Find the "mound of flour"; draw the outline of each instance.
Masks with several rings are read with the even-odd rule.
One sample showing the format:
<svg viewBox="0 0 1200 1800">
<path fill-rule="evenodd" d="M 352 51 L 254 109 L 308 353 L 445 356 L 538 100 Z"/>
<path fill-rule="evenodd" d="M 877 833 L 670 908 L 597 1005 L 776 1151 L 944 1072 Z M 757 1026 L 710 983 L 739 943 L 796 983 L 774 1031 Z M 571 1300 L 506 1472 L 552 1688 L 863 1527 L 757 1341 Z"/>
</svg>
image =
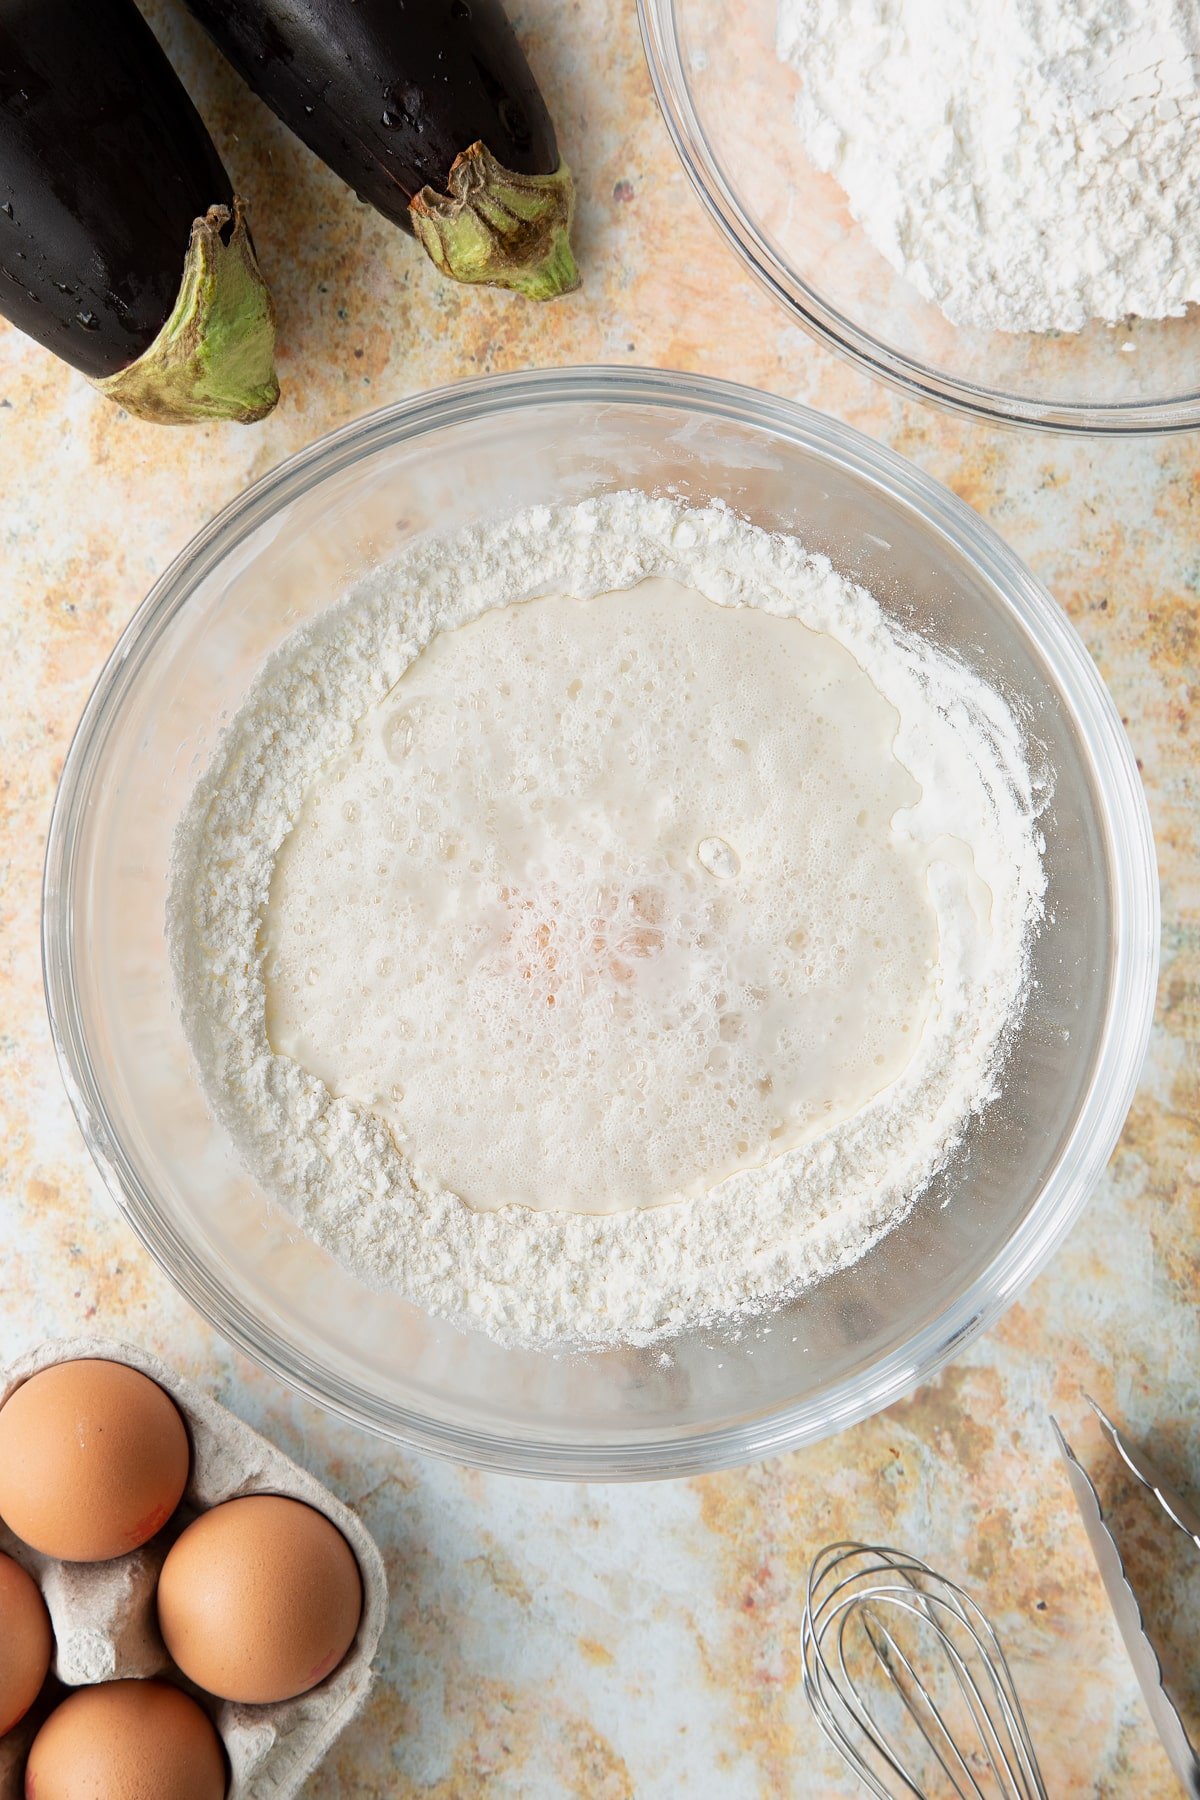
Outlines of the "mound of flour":
<svg viewBox="0 0 1200 1800">
<path fill-rule="evenodd" d="M 1015 332 L 1080 329 L 1090 320 L 1175 316 L 1200 297 L 1200 9 L 1190 0 L 818 0 L 779 0 L 778 53 L 804 77 L 797 121 L 809 155 L 844 186 L 853 213 L 881 253 L 956 323 Z"/>
<path fill-rule="evenodd" d="M 226 732 L 178 828 L 167 925 L 183 1020 L 211 1101 L 258 1181 L 314 1237 L 371 1285 L 395 1289 L 429 1311 L 517 1344 L 550 1345 L 644 1342 L 692 1323 L 762 1307 L 861 1257 L 908 1209 L 994 1090 L 1006 1031 L 1018 1013 L 1043 889 L 1034 797 L 1020 728 L 1002 700 L 961 666 L 890 622 L 873 598 L 791 539 L 767 535 L 718 505 L 699 510 L 629 492 L 562 509 L 538 508 L 465 536 L 419 542 L 279 648 Z M 932 998 L 917 1048 L 898 1077 L 861 1109 L 771 1160 L 669 1204 L 605 1214 L 541 1211 L 520 1204 L 478 1211 L 421 1171 L 383 1121 L 270 1047 L 262 933 L 279 853 L 316 778 L 350 750 L 362 717 L 385 696 L 433 637 L 504 604 L 544 594 L 581 597 L 629 587 L 651 575 L 673 579 L 722 606 L 753 605 L 826 634 L 847 650 L 900 718 L 893 752 L 921 792 L 896 825 L 926 850 L 940 942 Z M 987 929 L 980 929 L 969 895 L 982 882 L 991 893 Z"/>
</svg>

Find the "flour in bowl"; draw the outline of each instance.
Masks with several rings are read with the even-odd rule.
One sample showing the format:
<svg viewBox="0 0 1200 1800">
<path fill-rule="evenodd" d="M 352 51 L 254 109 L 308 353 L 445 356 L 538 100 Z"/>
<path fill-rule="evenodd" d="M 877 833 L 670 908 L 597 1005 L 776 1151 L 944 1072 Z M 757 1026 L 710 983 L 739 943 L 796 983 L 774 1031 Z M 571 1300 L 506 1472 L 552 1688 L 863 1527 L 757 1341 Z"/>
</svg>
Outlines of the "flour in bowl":
<svg viewBox="0 0 1200 1800">
<path fill-rule="evenodd" d="M 956 323 L 1014 332 L 1080 329 L 1090 320 L 1175 316 L 1200 299 L 1200 6 L 1189 0 L 779 0 L 778 52 L 804 79 L 797 109 L 798 130 L 814 163 L 842 183 L 853 213 L 881 254 Z"/>
<path fill-rule="evenodd" d="M 696 509 L 632 493 L 523 514 L 453 539 L 420 541 L 275 652 L 226 733 L 178 831 L 168 925 L 184 1023 L 214 1108 L 265 1190 L 363 1279 L 502 1340 L 537 1345 L 643 1342 L 686 1325 L 763 1307 L 859 1257 L 906 1212 L 995 1089 L 1006 1033 L 1018 1013 L 1043 886 L 1032 788 L 1019 727 L 1001 698 L 960 665 L 889 620 L 874 600 L 792 539 L 767 535 L 720 506 Z"/>
</svg>

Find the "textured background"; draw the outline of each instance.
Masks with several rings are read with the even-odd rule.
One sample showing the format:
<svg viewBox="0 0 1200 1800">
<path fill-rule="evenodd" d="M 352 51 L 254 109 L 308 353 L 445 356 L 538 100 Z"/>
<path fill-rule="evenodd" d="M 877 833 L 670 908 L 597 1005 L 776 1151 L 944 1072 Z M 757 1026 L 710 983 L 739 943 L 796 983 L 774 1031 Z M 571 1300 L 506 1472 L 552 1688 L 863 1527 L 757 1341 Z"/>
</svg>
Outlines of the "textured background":
<svg viewBox="0 0 1200 1800">
<path fill-rule="evenodd" d="M 283 402 L 266 425 L 169 432 L 124 418 L 64 366 L 0 326 L 0 1356 L 48 1334 L 99 1325 L 158 1348 L 359 1505 L 386 1552 L 395 1594 L 375 1698 L 306 1792 L 311 1800 L 429 1797 L 846 1795 L 854 1790 L 821 1746 L 800 1693 L 798 1631 L 804 1575 L 815 1547 L 844 1533 L 903 1543 L 964 1578 L 995 1617 L 1010 1646 L 1052 1794 L 1164 1797 L 1176 1792 L 1115 1635 L 1047 1430 L 1048 1406 L 1079 1427 L 1081 1386 L 1115 1408 L 1181 1478 L 1200 1488 L 1200 1197 L 1200 812 L 1191 706 L 1200 655 L 1200 439 L 1090 446 L 988 431 L 905 404 L 817 347 L 751 284 L 691 197 L 654 106 L 629 0 L 523 0 L 513 10 L 582 185 L 578 239 L 585 291 L 548 309 L 446 285 L 407 240 L 365 209 L 243 92 L 172 4 L 151 10 L 253 211 L 255 238 L 279 307 Z M 393 1451 L 333 1422 L 230 1353 L 183 1304 L 141 1251 L 101 1190 L 68 1112 L 50 1049 L 38 970 L 38 887 L 45 828 L 68 737 L 103 660 L 138 599 L 194 531 L 248 482 L 327 429 L 416 390 L 486 371 L 593 360 L 660 364 L 732 377 L 819 405 L 888 442 L 974 504 L 1034 567 L 1075 621 L 1116 697 L 1141 763 L 1159 844 L 1164 894 L 1164 963 L 1152 1051 L 1120 1149 L 1084 1221 L 1020 1306 L 930 1388 L 830 1443 L 739 1472 L 650 1488 L 590 1489 L 481 1477 Z"/>
</svg>

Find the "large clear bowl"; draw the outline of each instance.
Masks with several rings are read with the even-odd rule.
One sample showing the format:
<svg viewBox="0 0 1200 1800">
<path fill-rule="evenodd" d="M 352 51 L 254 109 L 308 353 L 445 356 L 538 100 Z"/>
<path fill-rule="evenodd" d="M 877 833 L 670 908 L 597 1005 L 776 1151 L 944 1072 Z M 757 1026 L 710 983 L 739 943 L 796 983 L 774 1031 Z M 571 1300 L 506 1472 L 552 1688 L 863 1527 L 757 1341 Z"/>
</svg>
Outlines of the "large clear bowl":
<svg viewBox="0 0 1200 1800">
<path fill-rule="evenodd" d="M 774 53 L 778 0 L 638 0 L 645 49 L 663 116 L 689 177 L 723 233 L 763 283 L 811 333 L 892 385 L 936 404 L 993 421 L 1047 429 L 1115 434 L 1171 431 L 1200 425 L 1200 307 L 1165 321 L 1129 320 L 1114 328 L 1097 322 L 1076 334 L 1011 334 L 955 327 L 878 253 L 850 214 L 840 184 L 816 169 L 804 152 L 793 116 L 801 78 Z"/>
<path fill-rule="evenodd" d="M 194 1304 L 238 1346 L 313 1398 L 381 1433 L 474 1464 L 569 1478 L 668 1475 L 713 1468 L 812 1440 L 886 1405 L 933 1371 L 1008 1304 L 1059 1244 L 1104 1166 L 1128 1108 L 1144 1048 L 1157 968 L 1157 892 L 1151 836 L 1139 780 L 1113 704 L 1071 626 L 1030 573 L 970 509 L 900 459 L 834 420 L 737 386 L 668 374 L 593 368 L 471 381 L 375 414 L 318 443 L 251 488 L 195 539 L 138 610 L 99 679 L 67 759 L 50 831 L 44 897 L 45 972 L 54 1039 L 80 1125 L 113 1194 L 142 1241 Z M 366 1287 L 300 1233 L 248 1176 L 208 1111 L 178 1019 L 163 937 L 167 874 L 174 825 L 222 730 L 268 654 L 288 632 L 407 541 L 537 502 L 565 502 L 630 484 L 704 501 L 717 496 L 767 528 L 794 532 L 1013 697 L 1055 779 L 1045 825 L 1049 920 L 1035 947 L 1035 983 L 998 1100 L 976 1125 L 946 1175 L 863 1261 L 789 1303 L 756 1328 L 691 1330 L 664 1347 L 557 1356 L 502 1348 Z"/>
</svg>

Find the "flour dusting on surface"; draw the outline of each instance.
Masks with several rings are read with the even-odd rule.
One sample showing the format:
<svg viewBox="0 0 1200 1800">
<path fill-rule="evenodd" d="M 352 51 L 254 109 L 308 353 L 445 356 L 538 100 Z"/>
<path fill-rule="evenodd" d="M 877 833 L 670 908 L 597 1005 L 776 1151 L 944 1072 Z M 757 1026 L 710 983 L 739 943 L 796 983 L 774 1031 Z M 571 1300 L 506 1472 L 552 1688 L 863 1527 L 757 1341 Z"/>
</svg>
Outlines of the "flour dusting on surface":
<svg viewBox="0 0 1200 1800">
<path fill-rule="evenodd" d="M 1013 332 L 1081 329 L 1089 320 L 1175 317 L 1200 298 L 1200 9 L 1193 0 L 819 0 L 779 0 L 778 53 L 804 77 L 796 114 L 800 133 L 813 162 L 841 182 L 854 215 L 883 256 L 956 323 Z"/>
<path fill-rule="evenodd" d="M 762 1309 L 860 1258 L 911 1206 L 996 1089 L 1006 1035 L 1019 1013 L 1044 884 L 1033 791 L 1021 730 L 1003 699 L 960 664 L 891 621 L 873 598 L 793 539 L 767 534 L 720 505 L 692 508 L 630 492 L 561 508 L 541 507 L 456 537 L 420 540 L 278 649 L 225 734 L 178 827 L 167 927 L 183 1019 L 210 1101 L 263 1190 L 369 1285 L 398 1291 L 430 1312 L 512 1343 L 543 1346 L 643 1343 L 694 1324 Z M 657 575 L 726 607 L 752 605 L 825 634 L 848 651 L 900 719 L 893 752 L 921 793 L 893 822 L 897 834 L 925 851 L 939 943 L 930 1005 L 915 1052 L 897 1077 L 864 1107 L 774 1158 L 668 1203 L 605 1213 L 542 1211 L 516 1203 L 479 1211 L 423 1173 L 378 1115 L 331 1090 L 268 1040 L 263 931 L 278 855 L 315 780 L 350 749 L 363 716 L 385 697 L 434 636 L 509 603 L 549 594 L 580 598 L 620 590 Z M 991 895 L 984 929 L 977 914 L 980 882 Z"/>
</svg>

